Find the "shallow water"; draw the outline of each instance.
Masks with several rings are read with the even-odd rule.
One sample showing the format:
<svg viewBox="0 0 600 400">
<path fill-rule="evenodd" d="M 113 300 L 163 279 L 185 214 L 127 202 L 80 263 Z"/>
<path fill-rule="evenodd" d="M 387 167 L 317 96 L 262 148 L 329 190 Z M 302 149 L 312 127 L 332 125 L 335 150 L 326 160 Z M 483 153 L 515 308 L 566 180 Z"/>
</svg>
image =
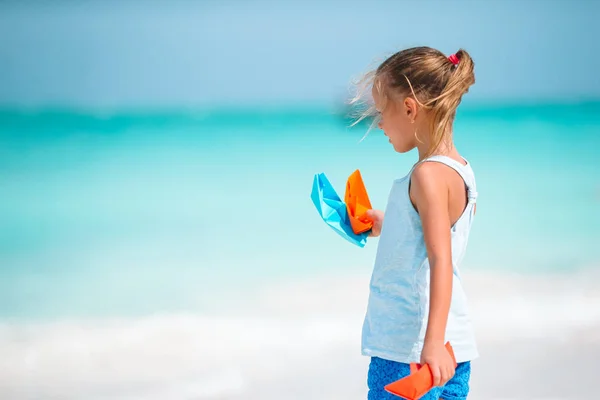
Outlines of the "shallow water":
<svg viewBox="0 0 600 400">
<path fill-rule="evenodd" d="M 360 169 L 375 208 L 384 208 L 391 181 L 405 174 L 415 160 L 415 154 L 396 155 L 379 131 L 374 131 L 360 144 L 365 127 L 348 129 L 345 121 L 327 109 L 124 112 L 103 115 L 70 111 L 0 111 L 0 353 L 0 395 L 10 399 L 57 398 L 190 399 L 279 398 L 284 390 L 287 398 L 364 398 L 366 361 L 360 354 L 360 329 L 377 238 L 361 250 L 344 241 L 321 221 L 309 198 L 314 173 L 325 172 L 340 194 L 353 169 Z M 600 314 L 597 245 L 600 241 L 600 163 L 596 156 L 600 141 L 600 104 L 467 108 L 459 114 L 455 131 L 457 146 L 475 169 L 479 193 L 477 217 L 463 268 L 482 350 L 481 366 L 473 382 L 475 399 L 572 398 L 553 376 L 556 360 L 573 360 L 573 351 L 583 345 L 586 368 L 598 367 Z M 535 393 L 531 392 L 512 367 L 517 371 L 534 370 Z M 520 392 L 501 393 L 502 378 L 520 388 Z M 546 364 L 542 356 L 551 350 L 558 355 Z M 500 373 L 492 371 L 494 365 L 506 365 Z M 521 360 L 531 351 L 531 365 Z"/>
</svg>

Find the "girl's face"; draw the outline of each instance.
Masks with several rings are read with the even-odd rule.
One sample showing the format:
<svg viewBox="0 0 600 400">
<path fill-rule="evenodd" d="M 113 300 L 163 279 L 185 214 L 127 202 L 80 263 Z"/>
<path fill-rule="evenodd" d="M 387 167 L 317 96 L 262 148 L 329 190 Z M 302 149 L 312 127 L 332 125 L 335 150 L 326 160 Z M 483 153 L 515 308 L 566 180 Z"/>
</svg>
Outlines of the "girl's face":
<svg viewBox="0 0 600 400">
<path fill-rule="evenodd" d="M 374 86 L 372 94 L 380 120 L 378 126 L 389 139 L 395 151 L 402 153 L 408 152 L 417 146 L 416 131 L 417 124 L 416 120 L 417 114 L 417 102 L 413 99 L 407 96 L 402 102 L 388 97 L 385 102 L 383 98 Z"/>
</svg>

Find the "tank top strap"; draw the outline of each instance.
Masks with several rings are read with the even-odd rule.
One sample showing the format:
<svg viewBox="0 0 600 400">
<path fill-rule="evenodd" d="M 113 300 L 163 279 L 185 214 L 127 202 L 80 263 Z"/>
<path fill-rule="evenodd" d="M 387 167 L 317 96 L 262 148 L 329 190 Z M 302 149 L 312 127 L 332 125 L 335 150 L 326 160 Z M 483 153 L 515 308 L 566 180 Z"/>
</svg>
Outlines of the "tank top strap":
<svg viewBox="0 0 600 400">
<path fill-rule="evenodd" d="M 465 161 L 468 165 L 464 165 L 457 161 L 447 156 L 437 155 L 426 158 L 420 162 L 438 162 L 444 164 L 453 169 L 459 174 L 465 183 L 467 189 L 468 199 L 470 203 L 475 203 L 477 198 L 477 194 L 475 178 L 469 163 L 466 159 Z"/>
</svg>

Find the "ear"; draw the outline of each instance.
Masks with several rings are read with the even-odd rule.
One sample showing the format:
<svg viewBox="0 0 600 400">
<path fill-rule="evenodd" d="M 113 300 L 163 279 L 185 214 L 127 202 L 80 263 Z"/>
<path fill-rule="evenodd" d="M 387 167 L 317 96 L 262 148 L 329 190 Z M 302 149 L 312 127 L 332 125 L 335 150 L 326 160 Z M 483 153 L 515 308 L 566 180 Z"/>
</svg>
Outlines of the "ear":
<svg viewBox="0 0 600 400">
<path fill-rule="evenodd" d="M 404 100 L 404 108 L 407 116 L 411 122 L 412 124 L 416 120 L 418 111 L 418 105 L 416 101 L 411 97 L 406 97 Z"/>
</svg>

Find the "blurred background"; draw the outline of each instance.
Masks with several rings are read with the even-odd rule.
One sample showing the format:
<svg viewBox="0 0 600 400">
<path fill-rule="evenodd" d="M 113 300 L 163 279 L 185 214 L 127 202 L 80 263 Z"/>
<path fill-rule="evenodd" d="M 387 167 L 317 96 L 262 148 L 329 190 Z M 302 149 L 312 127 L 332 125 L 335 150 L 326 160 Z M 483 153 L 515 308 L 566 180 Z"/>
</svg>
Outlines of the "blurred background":
<svg viewBox="0 0 600 400">
<path fill-rule="evenodd" d="M 384 1 L 114 1 L 0 1 L 0 380 L 0 399 L 365 399 L 368 359 L 360 355 L 360 335 L 377 239 L 369 239 L 365 249 L 351 245 L 324 224 L 309 198 L 314 174 L 324 171 L 342 196 L 348 175 L 360 168 L 374 207 L 383 209 L 392 180 L 404 175 L 416 160 L 416 152 L 399 156 L 376 129 L 360 142 L 368 125 L 351 126 L 347 113 L 352 81 L 401 48 L 430 45 L 449 55 L 464 47 L 476 61 L 476 82 L 461 104 L 454 129 L 457 148 L 473 165 L 478 181 L 478 212 L 463 270 L 482 357 L 473 363 L 472 399 L 578 399 L 597 394 L 595 378 L 600 365 L 600 160 L 600 55 L 598 51 L 600 3 L 594 0 Z"/>
</svg>

